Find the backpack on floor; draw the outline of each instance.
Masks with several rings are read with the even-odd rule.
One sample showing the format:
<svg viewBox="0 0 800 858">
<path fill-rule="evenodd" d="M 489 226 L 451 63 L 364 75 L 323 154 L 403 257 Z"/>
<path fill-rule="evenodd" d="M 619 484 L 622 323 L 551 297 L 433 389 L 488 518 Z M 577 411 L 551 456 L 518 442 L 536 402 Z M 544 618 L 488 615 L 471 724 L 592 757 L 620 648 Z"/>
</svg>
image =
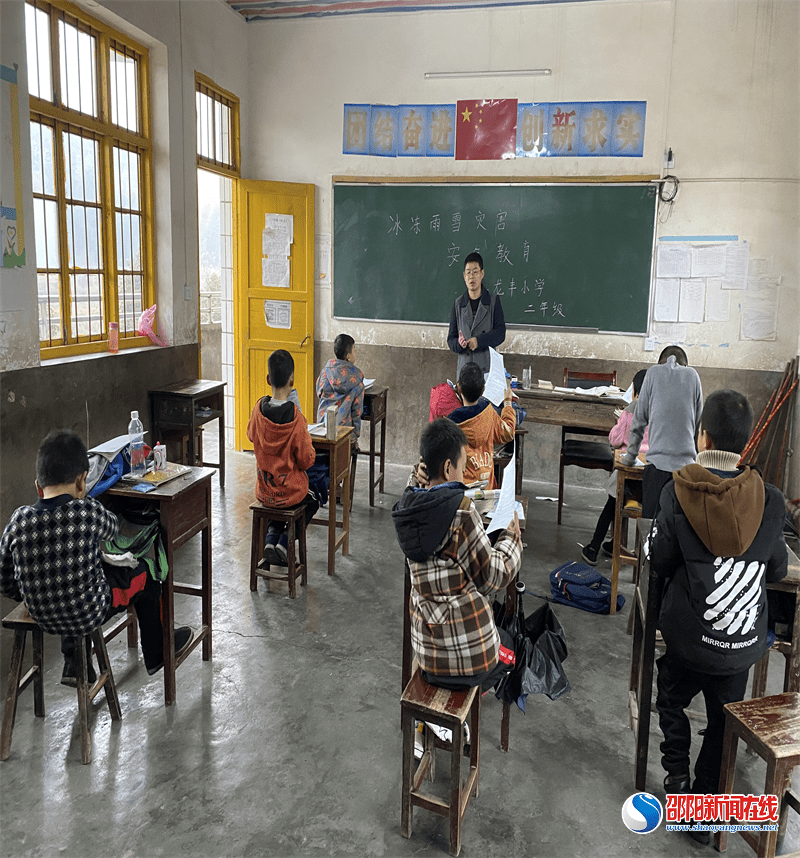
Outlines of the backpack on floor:
<svg viewBox="0 0 800 858">
<path fill-rule="evenodd" d="M 550 574 L 550 582 L 553 601 L 595 613 L 609 613 L 611 593 L 611 582 L 594 569 L 583 563 L 572 561 L 563 564 Z M 616 610 L 620 610 L 624 604 L 625 598 L 618 594 Z"/>
</svg>

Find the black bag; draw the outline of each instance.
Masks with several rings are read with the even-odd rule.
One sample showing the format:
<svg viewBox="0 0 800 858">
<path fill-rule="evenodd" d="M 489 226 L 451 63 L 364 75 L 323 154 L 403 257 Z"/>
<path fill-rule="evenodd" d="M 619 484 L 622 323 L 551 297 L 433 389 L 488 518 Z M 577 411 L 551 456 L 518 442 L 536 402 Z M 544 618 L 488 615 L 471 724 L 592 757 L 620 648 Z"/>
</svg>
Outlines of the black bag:
<svg viewBox="0 0 800 858">
<path fill-rule="evenodd" d="M 566 676 L 562 663 L 567 656 L 566 638 L 562 627 L 549 604 L 545 604 L 526 619 L 524 615 L 521 596 L 525 589 L 524 584 L 517 583 L 517 612 L 509 617 L 505 617 L 505 606 L 496 600 L 493 607 L 496 624 L 511 635 L 515 643 L 515 666 L 495 687 L 496 697 L 504 703 L 515 703 L 522 712 L 526 712 L 526 699 L 528 694 L 544 694 L 553 700 L 570 690 L 571 686 Z"/>
</svg>

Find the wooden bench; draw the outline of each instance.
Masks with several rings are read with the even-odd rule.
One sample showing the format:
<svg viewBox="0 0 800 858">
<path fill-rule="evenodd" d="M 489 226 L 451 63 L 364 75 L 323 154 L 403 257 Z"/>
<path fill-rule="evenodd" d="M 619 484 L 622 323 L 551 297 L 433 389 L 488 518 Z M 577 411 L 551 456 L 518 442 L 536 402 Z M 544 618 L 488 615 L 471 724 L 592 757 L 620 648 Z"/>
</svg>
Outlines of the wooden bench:
<svg viewBox="0 0 800 858">
<path fill-rule="evenodd" d="M 738 831 L 760 858 L 771 858 L 775 855 L 779 833 L 785 832 L 788 806 L 800 814 L 800 797 L 791 790 L 791 773 L 800 761 L 800 693 L 788 692 L 782 694 L 726 704 L 725 731 L 719 790 L 721 794 L 733 793 L 737 743 L 740 738 L 767 763 L 767 773 L 763 794 L 777 796 L 780 815 L 779 830 L 758 832 Z M 715 834 L 715 844 L 719 852 L 726 850 L 728 832 L 722 831 Z"/>
<path fill-rule="evenodd" d="M 267 507 L 257 501 L 249 506 L 253 512 L 251 544 L 250 591 L 257 591 L 257 577 L 288 582 L 290 599 L 296 598 L 296 577 L 300 577 L 302 587 L 307 585 L 307 561 L 305 507 L 299 506 L 284 508 Z M 265 540 L 265 525 L 271 521 L 286 523 L 287 529 L 287 566 L 285 572 L 276 571 L 264 562 L 263 556 Z M 295 539 L 299 539 L 299 562 L 295 552 Z M 334 500 L 330 505 L 335 506 Z"/>
<path fill-rule="evenodd" d="M 29 614 L 25 605 L 22 603 L 3 619 L 2 626 L 14 631 L 14 641 L 11 658 L 2 728 L 0 732 L 0 760 L 5 761 L 9 756 L 19 694 L 32 682 L 34 687 L 34 711 L 36 717 L 45 717 L 43 686 L 43 631 Z M 112 720 L 120 720 L 122 716 L 118 696 L 111 669 L 102 628 L 98 627 L 89 635 L 98 659 L 99 673 L 97 680 L 90 686 L 88 682 L 86 636 L 76 636 L 75 656 L 77 671 L 77 689 L 80 724 L 82 759 L 83 764 L 91 763 L 92 749 L 91 734 L 89 730 L 89 705 L 102 689 L 105 693 Z M 23 676 L 22 669 L 26 640 L 30 632 L 32 639 L 32 666 Z M 111 630 L 110 635 L 114 636 L 124 629 L 130 620 L 130 616 Z"/>
<path fill-rule="evenodd" d="M 479 782 L 481 693 L 479 686 L 458 692 L 435 687 L 425 681 L 417 668 L 404 689 L 401 699 L 402 744 L 401 835 L 409 839 L 412 832 L 413 808 L 416 806 L 449 818 L 449 853 L 457 857 L 461 847 L 462 822 L 470 797 L 478 795 Z M 417 720 L 443 727 L 453 732 L 450 747 L 451 765 L 448 801 L 419 789 L 426 774 L 434 779 L 436 739 L 432 730 L 426 730 L 425 747 L 418 768 L 414 769 L 415 724 Z M 464 753 L 465 725 L 468 719 L 470 732 L 469 769 L 466 782 L 462 783 L 461 764 Z"/>
</svg>

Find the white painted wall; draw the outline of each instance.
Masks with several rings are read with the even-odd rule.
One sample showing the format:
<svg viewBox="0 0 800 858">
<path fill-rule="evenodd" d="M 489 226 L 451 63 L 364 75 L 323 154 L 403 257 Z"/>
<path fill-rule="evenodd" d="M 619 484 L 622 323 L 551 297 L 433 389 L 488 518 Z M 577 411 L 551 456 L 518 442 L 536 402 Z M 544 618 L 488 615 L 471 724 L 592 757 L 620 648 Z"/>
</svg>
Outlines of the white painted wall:
<svg viewBox="0 0 800 858">
<path fill-rule="evenodd" d="M 245 21 L 220 0 L 160 0 L 156 2 L 127 2 L 123 0 L 90 0 L 82 4 L 87 12 L 145 44 L 150 50 L 155 192 L 156 280 L 160 333 L 172 346 L 198 343 L 198 277 L 195 108 L 194 73 L 198 70 L 242 99 L 242 113 L 247 114 L 247 68 L 243 58 L 247 44 Z M 0 322 L 5 321 L 5 332 L 0 331 L 0 371 L 38 365 L 39 361 L 29 147 L 23 145 L 23 181 L 26 204 L 26 244 L 29 248 L 28 266 L 18 270 L 0 269 Z M 21 113 L 23 142 L 29 140 L 29 113 L 27 97 L 24 14 L 24 0 L 1 0 L 0 5 L 0 63 L 19 63 L 23 95 Z M 187 301 L 183 285 L 190 287 Z"/>
<path fill-rule="evenodd" d="M 709 345 L 687 349 L 694 365 L 779 370 L 798 347 L 798 93 L 798 0 L 643 0 L 639 2 L 588 2 L 519 8 L 362 16 L 249 24 L 249 112 L 243 126 L 248 178 L 311 182 L 317 186 L 317 232 L 332 232 L 331 175 L 344 174 L 371 176 L 480 176 L 660 174 L 666 147 L 673 147 L 681 190 L 671 217 L 658 234 L 735 234 L 750 241 L 754 256 L 773 256 L 774 273 L 782 275 L 780 324 L 777 342 L 739 342 L 738 292 L 729 323 L 690 327 L 689 340 Z M 647 100 L 646 138 L 643 159 L 553 158 L 495 162 L 460 162 L 442 159 L 385 159 L 342 155 L 342 110 L 344 102 L 430 103 L 470 98 L 513 97 L 523 100 Z M 646 361 L 642 337 L 530 332 L 510 330 L 503 351 Z M 361 342 L 415 347 L 446 346 L 446 328 L 346 322 L 347 330 Z M 498 69 L 552 67 L 552 78 L 425 81 L 426 70 Z M 332 340 L 341 325 L 331 318 L 330 286 L 317 292 L 317 339 Z"/>
</svg>

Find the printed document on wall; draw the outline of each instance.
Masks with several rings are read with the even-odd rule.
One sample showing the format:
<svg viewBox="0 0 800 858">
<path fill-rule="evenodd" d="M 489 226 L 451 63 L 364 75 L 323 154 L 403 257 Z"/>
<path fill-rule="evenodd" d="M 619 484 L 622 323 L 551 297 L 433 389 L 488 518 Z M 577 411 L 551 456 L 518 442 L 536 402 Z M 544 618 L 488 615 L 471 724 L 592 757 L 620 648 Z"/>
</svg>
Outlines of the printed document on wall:
<svg viewBox="0 0 800 858">
<path fill-rule="evenodd" d="M 703 322 L 705 295 L 705 284 L 703 279 L 695 278 L 680 280 L 680 305 L 678 322 Z"/>
<path fill-rule="evenodd" d="M 724 279 L 718 278 L 709 278 L 706 283 L 705 321 L 710 322 L 728 322 L 730 314 L 730 291 L 724 285 Z"/>
<path fill-rule="evenodd" d="M 675 245 L 659 245 L 657 252 L 657 278 L 687 278 L 691 276 L 691 251 L 689 245 L 682 243 Z"/>
<path fill-rule="evenodd" d="M 749 243 L 745 241 L 728 243 L 726 250 L 725 270 L 721 282 L 721 288 L 726 290 L 745 289 L 747 285 L 747 276 L 749 261 Z"/>
<path fill-rule="evenodd" d="M 676 278 L 658 278 L 656 284 L 653 317 L 655 321 L 664 322 L 678 322 L 678 317 L 680 286 L 680 280 Z"/>
<path fill-rule="evenodd" d="M 706 277 L 718 277 L 724 275 L 726 266 L 727 244 L 715 244 L 711 245 L 702 245 L 691 247 L 691 278 Z"/>
</svg>

